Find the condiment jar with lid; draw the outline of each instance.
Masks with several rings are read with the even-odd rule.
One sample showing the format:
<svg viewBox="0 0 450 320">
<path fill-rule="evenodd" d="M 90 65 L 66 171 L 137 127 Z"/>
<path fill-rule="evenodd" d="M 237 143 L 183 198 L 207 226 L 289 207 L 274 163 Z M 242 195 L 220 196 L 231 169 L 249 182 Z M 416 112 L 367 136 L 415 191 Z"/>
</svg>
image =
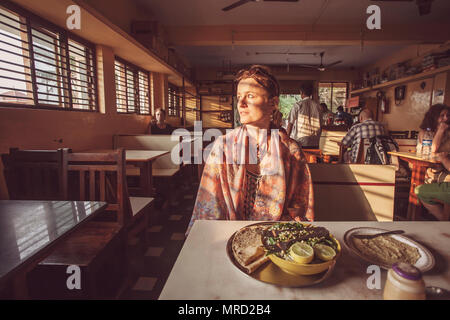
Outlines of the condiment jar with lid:
<svg viewBox="0 0 450 320">
<path fill-rule="evenodd" d="M 384 300 L 423 300 L 426 298 L 425 289 L 425 285 L 420 270 L 412 265 L 407 263 L 400 262 L 393 264 L 392 268 L 388 271 L 387 278 L 384 290 Z"/>
</svg>

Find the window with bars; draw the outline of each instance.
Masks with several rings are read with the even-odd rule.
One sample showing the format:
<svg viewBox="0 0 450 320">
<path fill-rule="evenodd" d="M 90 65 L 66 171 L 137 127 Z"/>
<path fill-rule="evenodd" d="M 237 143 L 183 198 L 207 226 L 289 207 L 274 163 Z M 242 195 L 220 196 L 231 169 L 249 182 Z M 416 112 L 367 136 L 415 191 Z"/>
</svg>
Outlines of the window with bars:
<svg viewBox="0 0 450 320">
<path fill-rule="evenodd" d="M 97 111 L 97 98 L 95 50 L 93 45 L 23 10 L 12 5 L 0 6 L 0 104 L 11 106 L 25 106 L 37 108 L 56 108 L 93 111 Z"/>
<path fill-rule="evenodd" d="M 168 86 L 168 114 L 169 116 L 173 116 L 180 117 L 181 101 L 180 89 L 176 86 L 169 83 Z"/>
<path fill-rule="evenodd" d="M 325 103 L 330 111 L 337 112 L 337 108 L 340 106 L 345 106 L 345 103 L 348 96 L 348 82 L 320 82 L 318 87 L 318 91 L 320 103 Z"/>
<path fill-rule="evenodd" d="M 150 82 L 149 72 L 141 69 L 121 59 L 116 57 L 115 64 L 116 101 L 117 109 L 118 113 L 127 113 L 150 114 L 150 105 L 151 101 L 150 96 Z"/>
</svg>

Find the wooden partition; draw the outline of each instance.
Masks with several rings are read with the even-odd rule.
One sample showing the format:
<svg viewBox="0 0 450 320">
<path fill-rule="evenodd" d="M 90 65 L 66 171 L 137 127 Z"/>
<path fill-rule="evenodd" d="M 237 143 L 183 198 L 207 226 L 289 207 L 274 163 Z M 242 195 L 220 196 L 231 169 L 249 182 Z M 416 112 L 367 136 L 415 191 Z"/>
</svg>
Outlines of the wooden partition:
<svg viewBox="0 0 450 320">
<path fill-rule="evenodd" d="M 331 155 L 338 156 L 339 154 L 339 146 L 337 142 L 335 141 L 341 141 L 346 134 L 348 132 L 344 131 L 329 131 L 323 130 L 320 139 L 319 143 L 319 147 L 324 155 Z"/>
<path fill-rule="evenodd" d="M 395 167 L 390 165 L 334 164 L 309 164 L 314 187 L 315 211 L 315 220 L 320 221 L 393 221 L 394 209 Z"/>
</svg>

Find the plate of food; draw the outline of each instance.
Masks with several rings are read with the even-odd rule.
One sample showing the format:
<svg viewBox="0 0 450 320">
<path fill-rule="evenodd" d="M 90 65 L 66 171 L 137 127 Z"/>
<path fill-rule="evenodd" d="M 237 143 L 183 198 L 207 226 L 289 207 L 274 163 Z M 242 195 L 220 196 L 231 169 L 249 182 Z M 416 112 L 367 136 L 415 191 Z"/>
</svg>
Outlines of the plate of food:
<svg viewBox="0 0 450 320">
<path fill-rule="evenodd" d="M 358 238 L 354 235 L 373 235 L 389 231 L 384 229 L 364 227 L 349 229 L 344 236 L 344 241 L 347 247 L 354 253 L 365 261 L 378 265 L 385 269 L 390 269 L 393 263 L 400 262 L 410 263 L 422 271 L 425 272 L 433 268 L 435 261 L 434 257 L 429 250 L 422 245 L 408 237 L 397 234 L 383 235 L 372 238 Z"/>
<path fill-rule="evenodd" d="M 298 222 L 260 222 L 242 228 L 234 233 L 227 242 L 227 253 L 232 263 L 240 270 L 249 276 L 260 281 L 286 287 L 301 287 L 313 285 L 322 282 L 330 275 L 341 252 L 341 245 L 330 233 L 326 228 Z"/>
</svg>

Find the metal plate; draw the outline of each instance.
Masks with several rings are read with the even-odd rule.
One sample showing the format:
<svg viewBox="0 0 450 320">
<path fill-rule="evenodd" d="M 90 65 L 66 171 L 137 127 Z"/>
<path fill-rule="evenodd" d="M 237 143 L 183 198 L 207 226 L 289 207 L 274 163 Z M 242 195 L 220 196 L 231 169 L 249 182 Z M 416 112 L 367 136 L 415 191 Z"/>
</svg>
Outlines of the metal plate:
<svg viewBox="0 0 450 320">
<path fill-rule="evenodd" d="M 233 265 L 250 278 L 263 282 L 283 287 L 305 287 L 315 285 L 322 282 L 330 276 L 335 265 L 335 261 L 328 269 L 328 270 L 318 274 L 312 275 L 292 275 L 283 271 L 276 265 L 270 261 L 267 262 L 250 275 L 246 271 L 235 259 L 232 249 L 232 242 L 238 230 L 228 240 L 226 249 L 229 258 Z M 271 225 L 278 222 L 262 222 L 249 225 L 239 230 L 247 228 L 251 226 L 264 225 Z"/>
<path fill-rule="evenodd" d="M 387 270 L 391 268 L 391 266 L 382 264 L 366 256 L 357 249 L 354 244 L 352 240 L 352 235 L 357 234 L 374 234 L 389 231 L 384 229 L 367 227 L 362 227 L 358 228 L 354 228 L 347 231 L 344 236 L 344 241 L 346 246 L 355 254 L 359 257 L 368 262 L 379 266 Z M 433 268 L 435 264 L 435 260 L 434 257 L 429 250 L 422 245 L 411 239 L 403 235 L 389 235 L 393 238 L 399 241 L 418 249 L 420 256 L 419 260 L 415 263 L 415 267 L 421 270 L 421 272 L 425 272 Z"/>
</svg>

